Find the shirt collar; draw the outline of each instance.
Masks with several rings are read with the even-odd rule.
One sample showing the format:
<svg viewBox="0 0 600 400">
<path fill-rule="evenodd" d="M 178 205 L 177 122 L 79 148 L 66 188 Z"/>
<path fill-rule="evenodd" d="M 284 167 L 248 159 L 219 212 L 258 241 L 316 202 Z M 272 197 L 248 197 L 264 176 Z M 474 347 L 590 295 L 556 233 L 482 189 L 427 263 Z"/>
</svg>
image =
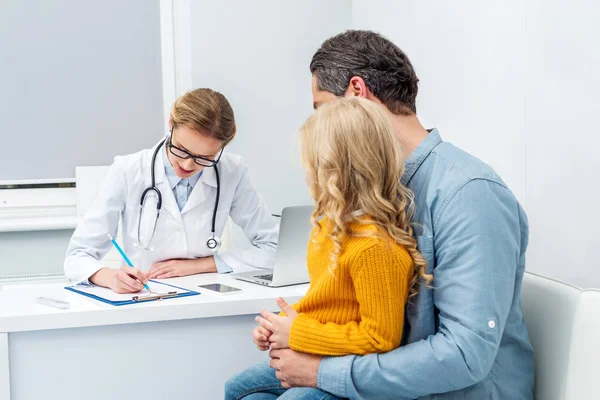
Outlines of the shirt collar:
<svg viewBox="0 0 600 400">
<path fill-rule="evenodd" d="M 405 170 L 401 180 L 402 185 L 407 185 L 410 181 L 419 167 L 430 154 L 436 146 L 442 142 L 442 140 L 437 129 L 438 128 L 432 128 L 427 136 L 407 158 L 405 161 Z"/>
<path fill-rule="evenodd" d="M 165 153 L 163 153 L 163 162 L 165 169 L 165 173 L 170 185 L 171 189 L 175 189 L 175 188 L 179 183 L 182 179 L 176 175 L 175 169 L 171 164 L 168 158 L 167 149 L 165 145 Z M 201 171 L 188 178 L 185 178 L 192 189 L 196 184 L 204 171 L 202 169 Z"/>
</svg>

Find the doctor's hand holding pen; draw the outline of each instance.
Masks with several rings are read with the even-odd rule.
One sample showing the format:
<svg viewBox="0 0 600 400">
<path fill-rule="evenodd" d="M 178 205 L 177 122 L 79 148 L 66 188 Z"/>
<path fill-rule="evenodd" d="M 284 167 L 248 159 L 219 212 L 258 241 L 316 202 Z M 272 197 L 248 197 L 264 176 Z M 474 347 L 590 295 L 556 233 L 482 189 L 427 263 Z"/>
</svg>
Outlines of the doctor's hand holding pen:
<svg viewBox="0 0 600 400">
<path fill-rule="evenodd" d="M 117 293 L 123 294 L 128 293 L 136 293 L 141 291 L 144 289 L 144 285 L 147 284 L 148 280 L 145 274 L 135 267 L 123 266 L 118 270 L 110 268 L 102 268 L 89 278 L 89 281 L 99 286 L 107 287 Z"/>
<path fill-rule="evenodd" d="M 149 291 L 148 280 L 145 274 L 133 265 L 129 258 L 110 234 L 106 234 L 108 238 L 123 258 L 128 266 L 122 266 L 120 270 L 106 268 L 102 268 L 89 278 L 90 282 L 100 286 L 107 287 L 120 294 L 129 293 L 136 293 L 145 288 Z"/>
</svg>

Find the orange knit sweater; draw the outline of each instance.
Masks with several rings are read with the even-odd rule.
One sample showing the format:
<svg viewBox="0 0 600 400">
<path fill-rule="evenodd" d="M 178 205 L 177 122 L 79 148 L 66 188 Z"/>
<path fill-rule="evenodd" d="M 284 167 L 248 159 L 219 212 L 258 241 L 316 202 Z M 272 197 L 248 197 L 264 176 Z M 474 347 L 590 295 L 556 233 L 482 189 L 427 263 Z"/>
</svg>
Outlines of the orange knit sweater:
<svg viewBox="0 0 600 400">
<path fill-rule="evenodd" d="M 387 352 L 399 346 L 401 339 L 404 320 L 404 311 L 414 267 L 413 261 L 406 249 L 392 241 L 374 237 L 361 238 L 349 237 L 342 242 L 342 253 L 333 274 L 329 271 L 331 252 L 335 243 L 330 237 L 332 222 L 326 219 L 321 222 L 322 229 L 309 244 L 307 260 L 311 283 L 307 294 L 293 307 L 299 314 L 292 324 L 289 341 L 291 349 L 303 352 L 324 355 L 365 354 Z M 352 224 L 352 231 L 378 230 L 377 226 Z"/>
</svg>

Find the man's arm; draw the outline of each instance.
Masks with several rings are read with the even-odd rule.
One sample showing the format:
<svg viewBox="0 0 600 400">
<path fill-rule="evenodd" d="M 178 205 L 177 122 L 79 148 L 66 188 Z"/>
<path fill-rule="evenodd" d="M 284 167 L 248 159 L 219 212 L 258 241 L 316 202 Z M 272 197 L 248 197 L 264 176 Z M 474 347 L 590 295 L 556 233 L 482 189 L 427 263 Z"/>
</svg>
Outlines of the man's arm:
<svg viewBox="0 0 600 400">
<path fill-rule="evenodd" d="M 485 378 L 493 365 L 513 298 L 517 263 L 520 255 L 520 233 L 517 201 L 508 189 L 496 183 L 484 180 L 474 180 L 462 187 L 434 220 L 436 263 L 434 274 L 434 303 L 439 312 L 439 331 L 428 338 L 399 348 L 392 352 L 361 357 L 351 356 L 322 359 L 319 369 L 318 384 L 320 388 L 342 397 L 375 399 L 397 397 L 416 398 L 435 393 L 443 393 L 471 386 Z"/>
</svg>

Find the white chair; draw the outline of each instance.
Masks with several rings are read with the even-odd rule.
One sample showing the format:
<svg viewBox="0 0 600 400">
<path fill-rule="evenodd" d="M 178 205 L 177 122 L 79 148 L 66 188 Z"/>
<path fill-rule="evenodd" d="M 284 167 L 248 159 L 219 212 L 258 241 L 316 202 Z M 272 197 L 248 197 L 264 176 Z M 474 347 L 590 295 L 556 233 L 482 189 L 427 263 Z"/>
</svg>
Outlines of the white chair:
<svg viewBox="0 0 600 400">
<path fill-rule="evenodd" d="M 600 389 L 596 383 L 600 378 L 597 365 L 600 361 L 600 290 L 585 290 L 527 272 L 524 278 L 522 293 L 522 305 L 525 320 L 535 353 L 536 368 L 535 389 L 535 399 L 540 400 L 583 400 L 600 398 Z"/>
</svg>

